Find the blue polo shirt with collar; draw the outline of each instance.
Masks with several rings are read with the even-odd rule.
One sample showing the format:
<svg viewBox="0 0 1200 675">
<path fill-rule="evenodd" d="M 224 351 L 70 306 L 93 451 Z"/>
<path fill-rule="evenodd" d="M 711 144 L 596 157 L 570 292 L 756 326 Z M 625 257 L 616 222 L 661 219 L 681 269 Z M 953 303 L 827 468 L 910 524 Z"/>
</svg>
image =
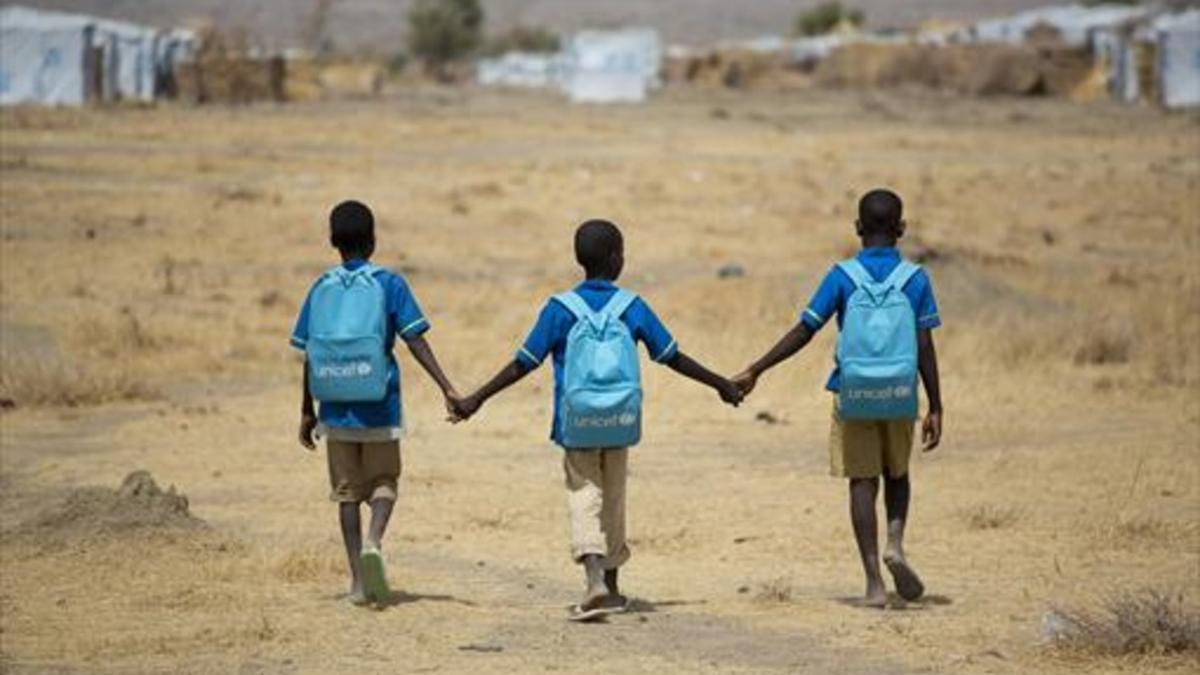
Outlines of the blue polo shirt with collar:
<svg viewBox="0 0 1200 675">
<path fill-rule="evenodd" d="M 516 360 L 529 370 L 538 367 L 549 354 L 553 360 L 555 385 L 554 398 L 554 416 L 550 439 L 562 446 L 559 432 L 560 412 L 560 396 L 563 383 L 563 371 L 567 335 L 577 320 L 573 313 L 552 297 L 543 308 L 534 327 L 516 355 Z M 670 362 L 679 351 L 676 342 L 647 303 L 639 297 L 625 311 L 620 318 L 628 327 L 635 340 L 642 341 L 653 361 L 660 363 Z M 587 280 L 573 289 L 593 310 L 601 310 L 618 290 L 616 284 L 606 280 Z"/>
<path fill-rule="evenodd" d="M 405 279 L 401 276 L 380 267 L 374 274 L 385 291 L 387 324 L 384 347 L 389 359 L 389 371 L 386 397 L 382 401 L 346 403 L 338 402 L 320 402 L 318 420 L 330 428 L 368 429 L 383 428 L 399 429 L 401 425 L 400 373 L 393 351 L 397 335 L 406 340 L 417 337 L 429 330 L 430 324 L 421 310 Z M 300 310 L 289 343 L 297 349 L 305 350 L 309 336 L 309 316 L 312 290 L 316 285 L 315 281 Z M 345 268 L 352 271 L 364 265 L 367 261 L 356 259 L 342 263 Z"/>
<path fill-rule="evenodd" d="M 826 275 L 799 319 L 814 335 L 835 315 L 840 331 L 848 298 L 855 289 L 855 284 L 845 272 L 835 265 Z M 925 270 L 921 269 L 909 279 L 902 290 L 912 305 L 916 316 L 918 329 L 932 329 L 941 325 L 938 309 L 931 282 Z M 902 259 L 899 250 L 894 247 L 875 247 L 862 249 L 855 257 L 876 280 L 883 282 L 899 264 Z M 840 373 L 835 354 L 835 367 L 826 384 L 826 389 L 836 393 L 840 387 Z"/>
</svg>

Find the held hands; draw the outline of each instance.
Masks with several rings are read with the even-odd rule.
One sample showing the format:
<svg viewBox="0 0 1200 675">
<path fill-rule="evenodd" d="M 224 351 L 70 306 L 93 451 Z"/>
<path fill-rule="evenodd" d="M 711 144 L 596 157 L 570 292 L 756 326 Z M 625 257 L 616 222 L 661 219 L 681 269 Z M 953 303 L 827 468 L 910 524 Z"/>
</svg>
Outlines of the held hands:
<svg viewBox="0 0 1200 675">
<path fill-rule="evenodd" d="M 446 400 L 446 404 L 448 413 L 447 420 L 453 424 L 456 424 L 467 420 L 472 416 L 480 409 L 482 402 L 476 393 L 469 396 L 463 397 L 454 392 L 448 392 Z"/>
<path fill-rule="evenodd" d="M 744 394 L 740 388 L 734 381 L 723 378 L 716 388 L 720 397 L 723 402 L 737 408 L 744 398 Z"/>
<path fill-rule="evenodd" d="M 754 390 L 759 376 L 750 369 L 747 369 L 737 375 L 732 380 L 740 391 L 743 397 L 747 396 Z"/>
</svg>

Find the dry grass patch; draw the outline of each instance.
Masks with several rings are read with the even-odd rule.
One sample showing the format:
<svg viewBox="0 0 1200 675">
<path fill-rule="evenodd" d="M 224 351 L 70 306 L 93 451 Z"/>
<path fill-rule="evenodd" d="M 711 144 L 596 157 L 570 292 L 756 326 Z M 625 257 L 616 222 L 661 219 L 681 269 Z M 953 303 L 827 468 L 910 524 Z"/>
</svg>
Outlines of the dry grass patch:
<svg viewBox="0 0 1200 675">
<path fill-rule="evenodd" d="M 1148 589 L 1137 592 L 1125 592 L 1112 596 L 1098 607 L 1056 608 L 1046 614 L 1043 624 L 1043 637 L 1057 648 L 1113 656 L 1180 654 L 1200 655 L 1200 613 L 1186 605 L 1182 594 L 1155 589 Z"/>
<path fill-rule="evenodd" d="M 754 602 L 761 604 L 778 604 L 791 602 L 793 596 L 794 590 L 791 584 L 786 578 L 781 577 L 758 584 L 754 596 Z"/>
<path fill-rule="evenodd" d="M 96 405 L 119 401 L 145 401 L 159 398 L 159 393 L 131 372 L 115 364 L 106 364 L 102 367 L 91 366 L 86 367 L 58 359 L 6 356 L 0 359 L 0 398 L 7 399 L 20 406 L 61 406 L 70 407 Z"/>
<path fill-rule="evenodd" d="M 967 508 L 961 509 L 958 514 L 970 530 L 991 530 L 1007 528 L 1015 524 L 1024 516 L 1024 511 L 1017 507 L 982 503 Z"/>
<path fill-rule="evenodd" d="M 274 566 L 277 577 L 288 583 L 314 582 L 329 579 L 335 579 L 345 574 L 345 563 L 340 560 L 336 552 L 328 545 L 292 549 L 284 553 Z"/>
</svg>

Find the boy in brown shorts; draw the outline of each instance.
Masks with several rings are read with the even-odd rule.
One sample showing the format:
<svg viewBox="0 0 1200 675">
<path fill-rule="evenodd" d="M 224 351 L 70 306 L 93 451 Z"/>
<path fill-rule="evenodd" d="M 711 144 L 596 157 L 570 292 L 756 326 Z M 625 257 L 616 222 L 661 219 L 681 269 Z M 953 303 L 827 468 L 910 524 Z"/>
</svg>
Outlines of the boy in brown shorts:
<svg viewBox="0 0 1200 675">
<path fill-rule="evenodd" d="M 456 395 L 423 335 L 431 327 L 403 277 L 368 262 L 375 249 L 374 220 L 370 209 L 357 201 L 338 203 L 330 215 L 330 242 L 339 252 L 343 263 L 322 275 L 309 291 L 291 337 L 291 345 L 306 352 L 299 441 L 306 448 L 315 450 L 314 435 L 326 437 L 332 501 L 337 502 L 351 578 L 348 599 L 355 604 L 385 604 L 391 599 L 385 575 L 381 541 L 396 500 L 401 464 L 399 441 L 402 427 L 399 368 L 392 352 L 397 335 L 449 400 Z M 371 517 L 364 545 L 359 510 L 363 501 L 370 505 Z M 321 403 L 318 416 L 314 410 L 314 392 Z M 361 326 L 369 334 L 353 337 Z"/>
<path fill-rule="evenodd" d="M 852 523 L 866 579 L 865 606 L 886 607 L 887 595 L 879 564 L 875 503 L 882 475 L 887 519 L 887 543 L 883 559 L 893 577 L 898 594 L 905 600 L 916 600 L 924 593 L 924 586 L 904 555 L 903 542 L 910 496 L 908 466 L 914 435 L 913 419 L 842 419 L 835 395 L 830 438 L 831 474 L 849 479 Z M 762 373 L 799 352 L 835 313 L 841 329 L 849 300 L 859 285 L 841 264 L 831 268 L 795 326 L 759 360 L 734 379 L 746 395 L 751 391 Z M 905 229 L 900 198 L 888 190 L 872 190 L 860 200 L 856 231 L 862 242 L 862 249 L 850 264 L 883 288 L 903 262 L 896 245 Z M 931 331 L 941 324 L 929 276 L 919 268 L 896 284 L 911 305 L 916 334 L 917 368 L 928 399 L 928 410 L 921 429 L 925 452 L 932 450 L 941 442 L 942 410 L 937 360 Z M 841 389 L 841 370 L 835 359 L 835 368 L 825 388 L 836 394 Z M 883 395 L 891 396 L 892 389 L 883 389 Z M 915 390 L 903 393 L 915 397 Z M 911 410 L 916 414 L 915 398 Z"/>
</svg>

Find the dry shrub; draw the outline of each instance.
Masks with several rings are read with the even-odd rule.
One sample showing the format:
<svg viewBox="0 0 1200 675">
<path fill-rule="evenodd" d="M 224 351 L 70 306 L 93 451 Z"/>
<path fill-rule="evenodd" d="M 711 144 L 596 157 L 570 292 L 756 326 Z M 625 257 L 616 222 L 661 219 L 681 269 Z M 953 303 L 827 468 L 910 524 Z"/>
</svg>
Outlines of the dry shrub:
<svg viewBox="0 0 1200 675">
<path fill-rule="evenodd" d="M 1095 537 L 1102 545 L 1113 548 L 1144 547 L 1170 547 L 1195 541 L 1197 530 L 1196 524 L 1175 522 L 1149 515 L 1121 515 L 1095 529 Z"/>
<path fill-rule="evenodd" d="M 1047 615 L 1043 629 L 1045 638 L 1057 647 L 1115 656 L 1163 654 L 1200 653 L 1200 614 L 1185 605 L 1182 594 L 1147 588 L 1139 592 L 1127 592 L 1112 596 L 1098 608 L 1055 608 Z"/>
<path fill-rule="evenodd" d="M 1024 516 L 1023 511 L 1016 507 L 982 503 L 962 510 L 958 513 L 971 530 L 990 530 L 1006 528 L 1014 524 Z"/>
<path fill-rule="evenodd" d="M 158 398 L 158 392 L 125 369 L 111 364 L 103 369 L 93 366 L 86 367 L 51 357 L 15 356 L 5 354 L 0 361 L 0 397 L 24 406 L 65 406 L 70 407 L 96 405 L 117 401 L 152 400 Z"/>
<path fill-rule="evenodd" d="M 332 546 L 313 547 L 288 550 L 275 565 L 276 576 L 289 583 L 310 582 L 336 578 L 345 572 Z"/>
<path fill-rule="evenodd" d="M 1103 365 L 1127 363 L 1130 359 L 1132 347 L 1132 340 L 1126 332 L 1115 331 L 1110 329 L 1087 333 L 1082 336 L 1082 342 L 1075 350 L 1072 361 L 1077 365 Z"/>
<path fill-rule="evenodd" d="M 791 601 L 793 596 L 793 586 L 784 578 L 781 577 L 759 584 L 754 595 L 754 601 L 758 603 L 765 604 L 787 603 Z"/>
</svg>

